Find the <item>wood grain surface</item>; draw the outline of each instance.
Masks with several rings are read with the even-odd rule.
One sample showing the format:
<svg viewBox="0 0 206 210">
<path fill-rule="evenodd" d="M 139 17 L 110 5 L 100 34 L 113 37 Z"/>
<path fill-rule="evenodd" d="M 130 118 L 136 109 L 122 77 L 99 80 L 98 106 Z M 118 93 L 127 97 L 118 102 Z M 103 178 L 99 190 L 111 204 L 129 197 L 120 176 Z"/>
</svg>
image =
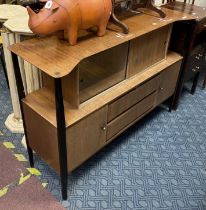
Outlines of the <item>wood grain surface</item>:
<svg viewBox="0 0 206 210">
<path fill-rule="evenodd" d="M 81 60 L 88 57 L 120 44 L 123 43 L 159 28 L 179 20 L 194 19 L 194 16 L 176 11 L 164 8 L 163 11 L 167 14 L 166 18 L 162 19 L 152 15 L 141 14 L 125 19 L 124 22 L 128 25 L 130 30 L 129 34 L 123 34 L 119 32 L 120 30 L 112 24 L 109 24 L 108 29 L 104 37 L 98 37 L 93 33 L 84 33 L 84 35 L 80 37 L 77 45 L 73 46 L 69 46 L 68 42 L 59 39 L 55 36 L 46 37 L 42 38 L 37 38 L 29 40 L 13 45 L 8 48 L 15 53 L 47 74 L 55 78 L 59 78 L 64 76 L 70 73 Z"/>
</svg>

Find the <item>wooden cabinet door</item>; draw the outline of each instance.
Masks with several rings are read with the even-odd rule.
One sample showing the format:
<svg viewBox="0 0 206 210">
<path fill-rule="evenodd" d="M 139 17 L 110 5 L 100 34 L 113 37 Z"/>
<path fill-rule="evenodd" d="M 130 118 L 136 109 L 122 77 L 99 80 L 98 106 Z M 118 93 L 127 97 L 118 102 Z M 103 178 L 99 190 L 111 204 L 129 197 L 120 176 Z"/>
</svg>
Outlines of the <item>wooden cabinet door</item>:
<svg viewBox="0 0 206 210">
<path fill-rule="evenodd" d="M 68 128 L 67 133 L 67 142 L 68 164 L 68 170 L 71 171 L 73 170 L 102 148 L 105 145 L 106 141 L 106 135 L 107 113 L 107 105 L 88 116 L 84 118 L 80 121 L 74 125 Z"/>
<path fill-rule="evenodd" d="M 157 97 L 157 105 L 162 103 L 163 102 L 168 98 L 173 95 L 173 94 L 175 90 L 176 85 L 179 73 L 181 64 L 181 61 L 178 62 L 167 68 L 160 74 L 160 85 Z"/>
</svg>

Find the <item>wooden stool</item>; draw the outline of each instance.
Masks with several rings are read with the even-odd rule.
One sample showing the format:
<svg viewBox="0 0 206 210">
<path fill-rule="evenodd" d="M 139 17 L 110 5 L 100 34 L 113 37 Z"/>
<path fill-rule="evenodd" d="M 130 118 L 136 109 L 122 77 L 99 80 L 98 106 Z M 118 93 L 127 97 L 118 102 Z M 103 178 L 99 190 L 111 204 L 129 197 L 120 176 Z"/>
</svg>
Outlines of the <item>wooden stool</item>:
<svg viewBox="0 0 206 210">
<path fill-rule="evenodd" d="M 112 22 L 121 28 L 122 28 L 123 32 L 123 33 L 128 34 L 129 30 L 128 26 L 121 21 L 117 18 L 115 12 L 115 8 L 119 6 L 121 7 L 121 4 L 125 3 L 125 11 L 137 14 L 135 13 L 139 13 L 142 11 L 136 11 L 140 8 L 145 8 L 151 10 L 155 12 L 162 18 L 166 17 L 165 13 L 160 9 L 155 6 L 154 1 L 155 0 L 139 0 L 141 1 L 137 3 L 137 1 L 135 0 L 112 0 L 112 11 L 111 18 Z"/>
</svg>

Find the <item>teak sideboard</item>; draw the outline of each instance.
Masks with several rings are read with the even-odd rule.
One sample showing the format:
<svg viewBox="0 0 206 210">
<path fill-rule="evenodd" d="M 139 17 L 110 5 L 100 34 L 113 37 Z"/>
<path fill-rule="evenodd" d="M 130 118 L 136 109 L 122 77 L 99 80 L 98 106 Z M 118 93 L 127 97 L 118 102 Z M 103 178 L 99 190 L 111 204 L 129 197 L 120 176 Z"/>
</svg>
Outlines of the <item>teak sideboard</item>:
<svg viewBox="0 0 206 210">
<path fill-rule="evenodd" d="M 167 16 L 164 20 L 151 15 L 142 14 L 127 18 L 123 21 L 129 26 L 130 33 L 126 35 L 118 33 L 114 25 L 109 25 L 107 33 L 104 37 L 99 37 L 89 34 L 80 37 L 78 44 L 70 47 L 68 43 L 55 37 L 37 38 L 29 40 L 10 46 L 15 67 L 15 73 L 17 81 L 17 85 L 23 118 L 28 151 L 31 165 L 33 165 L 32 149 L 38 154 L 61 176 L 62 192 L 63 199 L 67 199 L 67 174 L 72 171 L 111 141 L 130 126 L 143 117 L 157 106 L 174 94 L 182 58 L 178 53 L 168 51 L 168 45 L 172 28 L 173 22 L 185 19 L 193 19 L 193 17 L 180 12 L 164 9 Z M 43 87 L 25 96 L 19 68 L 17 55 L 41 70 L 43 77 Z"/>
</svg>

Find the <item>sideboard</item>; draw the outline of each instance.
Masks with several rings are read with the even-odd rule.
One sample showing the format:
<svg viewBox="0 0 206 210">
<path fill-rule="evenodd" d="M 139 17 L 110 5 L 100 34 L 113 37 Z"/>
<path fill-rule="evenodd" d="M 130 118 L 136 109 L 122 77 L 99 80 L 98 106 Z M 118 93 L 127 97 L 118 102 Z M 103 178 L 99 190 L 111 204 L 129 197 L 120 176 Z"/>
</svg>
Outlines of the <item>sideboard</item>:
<svg viewBox="0 0 206 210">
<path fill-rule="evenodd" d="M 60 174 L 63 200 L 67 198 L 67 174 L 75 169 L 103 147 L 109 143 L 130 126 L 139 120 L 164 101 L 174 94 L 182 58 L 179 54 L 168 50 L 168 46 L 172 29 L 173 22 L 188 19 L 193 19 L 193 16 L 167 9 L 163 9 L 167 16 L 164 20 L 151 15 L 140 14 L 123 20 L 129 27 L 130 31 L 128 35 L 117 32 L 114 25 L 110 23 L 105 37 L 96 37 L 91 31 L 80 34 L 78 45 L 69 46 L 67 42 L 54 36 L 27 40 L 9 47 L 12 53 L 19 96 L 23 118 L 28 151 L 31 165 L 33 165 L 33 150 L 45 160 L 56 172 Z M 18 63 L 17 56 L 19 56 L 42 71 L 42 88 L 25 96 Z"/>
</svg>

